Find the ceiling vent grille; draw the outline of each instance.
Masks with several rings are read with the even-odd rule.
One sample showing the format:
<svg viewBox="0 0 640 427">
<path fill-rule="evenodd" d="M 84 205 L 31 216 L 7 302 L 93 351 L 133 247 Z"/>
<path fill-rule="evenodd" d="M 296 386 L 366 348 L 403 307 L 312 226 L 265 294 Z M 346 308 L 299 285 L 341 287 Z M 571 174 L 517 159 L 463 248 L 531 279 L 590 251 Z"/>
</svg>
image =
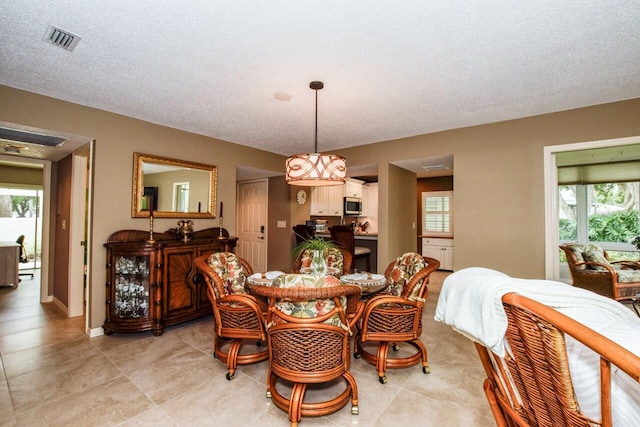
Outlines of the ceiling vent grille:
<svg viewBox="0 0 640 427">
<path fill-rule="evenodd" d="M 51 26 L 50 24 L 43 38 L 43 40 L 49 43 L 62 48 L 69 51 L 73 51 L 76 46 L 81 38 L 78 36 L 64 30 Z"/>
<path fill-rule="evenodd" d="M 58 147 L 64 144 L 67 140 L 66 138 L 50 135 L 46 135 L 30 132 L 0 127 L 0 140 L 22 143 L 51 147 Z"/>
</svg>

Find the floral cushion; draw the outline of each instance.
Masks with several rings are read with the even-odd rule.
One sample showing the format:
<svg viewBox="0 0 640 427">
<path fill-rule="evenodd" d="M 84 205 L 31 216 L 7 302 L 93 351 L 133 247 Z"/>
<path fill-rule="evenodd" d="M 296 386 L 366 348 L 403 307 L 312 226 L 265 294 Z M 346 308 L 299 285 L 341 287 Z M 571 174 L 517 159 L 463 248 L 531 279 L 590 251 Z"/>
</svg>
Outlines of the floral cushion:
<svg viewBox="0 0 640 427">
<path fill-rule="evenodd" d="M 616 270 L 618 277 L 618 282 L 623 283 L 636 282 L 640 282 L 640 270 L 624 270 L 616 268 Z"/>
<path fill-rule="evenodd" d="M 575 244 L 571 244 L 567 245 L 573 255 L 574 255 L 576 259 L 576 263 L 581 263 L 585 262 L 585 260 L 583 256 L 583 253 L 585 249 L 584 245 L 576 243 Z M 585 266 L 579 266 L 576 268 L 581 269 L 581 270 L 585 268 Z"/>
<path fill-rule="evenodd" d="M 401 296 L 402 292 L 404 288 L 415 274 L 427 266 L 423 257 L 419 254 L 409 252 L 411 253 L 406 253 L 397 258 L 395 264 L 387 278 L 387 282 L 389 283 L 389 292 L 395 296 Z M 420 282 L 410 291 L 409 299 L 414 300 L 417 298 L 417 293 L 420 287 Z"/>
<path fill-rule="evenodd" d="M 234 253 L 228 252 L 213 253 L 208 259 L 208 263 L 221 278 L 222 278 L 226 295 L 239 294 L 246 294 L 245 286 L 246 280 L 246 273 L 241 263 Z M 217 294 L 218 290 L 214 287 L 217 297 L 221 297 Z"/>
<path fill-rule="evenodd" d="M 330 248 L 325 250 L 323 255 L 325 259 L 328 268 L 333 268 L 337 273 L 335 274 L 341 275 L 343 270 L 344 263 L 344 259 L 341 251 L 337 248 Z M 309 271 L 311 267 L 312 261 L 312 255 L 311 250 L 305 249 L 300 256 L 300 270 L 305 271 Z"/>
<path fill-rule="evenodd" d="M 607 265 L 611 265 L 604 254 L 604 250 L 598 245 L 594 244 L 587 244 L 583 254 L 585 261 L 590 262 L 595 262 Z M 595 270 L 606 271 L 606 268 L 599 266 L 590 266 L 590 268 Z"/>
<path fill-rule="evenodd" d="M 317 299 L 306 301 L 297 301 L 279 300 L 275 303 L 275 307 L 287 315 L 298 318 L 314 318 L 326 314 L 335 308 L 335 301 L 331 299 Z M 274 286 L 286 288 L 292 288 L 297 287 L 312 288 L 343 286 L 340 280 L 332 276 L 318 276 L 311 274 L 283 274 L 274 281 Z M 333 325 L 340 326 L 341 322 L 338 313 L 324 322 Z M 346 306 L 347 297 L 342 296 L 340 299 L 342 305 Z"/>
</svg>

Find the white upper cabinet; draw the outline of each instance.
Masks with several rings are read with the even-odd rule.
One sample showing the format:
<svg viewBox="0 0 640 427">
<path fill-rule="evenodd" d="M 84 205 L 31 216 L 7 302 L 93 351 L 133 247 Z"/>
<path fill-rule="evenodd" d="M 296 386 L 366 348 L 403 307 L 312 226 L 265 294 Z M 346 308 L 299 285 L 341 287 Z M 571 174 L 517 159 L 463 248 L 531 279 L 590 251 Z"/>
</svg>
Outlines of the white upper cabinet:
<svg viewBox="0 0 640 427">
<path fill-rule="evenodd" d="M 349 197 L 363 198 L 362 187 L 363 181 L 352 178 L 346 178 L 345 182 L 344 191 L 344 196 Z"/>
</svg>

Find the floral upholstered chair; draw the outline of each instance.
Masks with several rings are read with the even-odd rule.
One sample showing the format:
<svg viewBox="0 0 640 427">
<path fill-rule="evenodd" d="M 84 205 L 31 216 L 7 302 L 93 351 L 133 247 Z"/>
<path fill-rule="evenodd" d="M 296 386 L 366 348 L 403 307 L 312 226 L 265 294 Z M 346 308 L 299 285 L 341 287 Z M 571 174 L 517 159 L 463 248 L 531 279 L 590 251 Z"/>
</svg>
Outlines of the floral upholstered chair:
<svg viewBox="0 0 640 427">
<path fill-rule="evenodd" d="M 564 250 L 574 286 L 584 288 L 624 303 L 631 303 L 640 317 L 640 263 L 635 261 L 623 261 L 611 262 L 607 253 L 599 245 L 593 244 L 584 245 L 575 243 L 560 245 L 560 249 Z"/>
<path fill-rule="evenodd" d="M 423 370 L 425 374 L 430 372 L 428 365 L 427 351 L 420 339 L 422 331 L 422 310 L 427 297 L 427 286 L 430 274 L 439 268 L 439 261 L 410 252 L 400 256 L 385 269 L 385 276 L 389 285 L 387 293 L 374 296 L 366 304 L 361 323 L 356 335 L 356 348 L 355 357 L 361 357 L 371 364 L 375 365 L 378 371 L 379 381 L 383 384 L 387 382 L 386 368 L 402 368 L 412 366 L 422 361 Z M 398 353 L 401 342 L 409 343 L 417 351 L 408 356 L 389 357 L 389 345 Z M 375 351 L 367 348 L 371 342 L 378 344 Z"/>
<path fill-rule="evenodd" d="M 262 342 L 267 340 L 263 313 L 255 297 L 247 293 L 245 288 L 246 278 L 253 273 L 249 264 L 241 258 L 230 252 L 222 252 L 200 257 L 195 260 L 196 267 L 202 272 L 207 284 L 208 297 L 212 305 L 215 320 L 214 343 L 214 356 L 227 364 L 228 372 L 226 376 L 227 380 L 233 379 L 237 365 L 251 364 L 268 359 L 268 348 L 262 348 Z M 240 350 L 247 340 L 254 340 L 257 349 L 252 352 L 240 354 Z"/>
<path fill-rule="evenodd" d="M 339 277 L 350 272 L 352 264 L 352 256 L 350 252 L 342 248 L 329 248 L 324 251 L 324 256 L 328 268 L 333 272 L 332 274 Z M 299 273 L 309 270 L 312 262 L 311 250 L 303 250 L 294 262 L 293 271 Z"/>
<path fill-rule="evenodd" d="M 350 401 L 352 414 L 358 414 L 358 392 L 356 382 L 350 371 L 350 332 L 362 314 L 363 304 L 360 300 L 360 287 L 344 285 L 335 277 L 304 274 L 284 274 L 277 278 L 272 286 L 252 286 L 252 293 L 268 299 L 267 327 L 270 356 L 267 377 L 267 395 L 277 407 L 287 412 L 292 426 L 297 426 L 302 416 L 321 416 L 338 411 Z M 322 401 L 316 398 L 305 400 L 308 385 L 332 382 L 341 377 L 347 385 L 336 397 Z M 291 394 L 281 392 L 285 387 L 291 387 Z"/>
</svg>

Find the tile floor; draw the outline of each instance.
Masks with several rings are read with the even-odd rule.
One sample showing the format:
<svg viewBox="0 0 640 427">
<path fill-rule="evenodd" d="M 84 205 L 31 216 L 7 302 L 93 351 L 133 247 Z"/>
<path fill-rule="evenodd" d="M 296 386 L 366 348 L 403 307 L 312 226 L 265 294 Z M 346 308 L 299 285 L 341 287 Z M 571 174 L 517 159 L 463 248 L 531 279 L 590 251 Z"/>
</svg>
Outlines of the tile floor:
<svg viewBox="0 0 640 427">
<path fill-rule="evenodd" d="M 69 319 L 52 303 L 38 304 L 38 280 L 24 278 L 18 289 L 0 287 L 0 426 L 189 426 L 233 425 L 288 426 L 287 415 L 265 397 L 266 362 L 240 367 L 232 381 L 225 380 L 226 366 L 211 357 L 212 318 L 166 329 L 162 336 L 156 337 L 149 333 L 117 334 L 89 339 L 83 332 L 84 319 L 80 318 Z M 424 375 L 420 367 L 388 370 L 388 384 L 380 385 L 374 368 L 360 359 L 353 360 L 352 367 L 359 389 L 359 416 L 350 415 L 350 404 L 335 414 L 318 418 L 302 418 L 301 426 L 376 426 L 399 425 L 426 426 L 486 426 L 495 425 L 482 391 L 482 368 L 471 343 L 448 327 L 433 320 L 439 287 L 446 273 L 436 272 L 432 277 L 431 291 L 425 309 L 423 339 L 429 351 L 430 375 Z"/>
</svg>

